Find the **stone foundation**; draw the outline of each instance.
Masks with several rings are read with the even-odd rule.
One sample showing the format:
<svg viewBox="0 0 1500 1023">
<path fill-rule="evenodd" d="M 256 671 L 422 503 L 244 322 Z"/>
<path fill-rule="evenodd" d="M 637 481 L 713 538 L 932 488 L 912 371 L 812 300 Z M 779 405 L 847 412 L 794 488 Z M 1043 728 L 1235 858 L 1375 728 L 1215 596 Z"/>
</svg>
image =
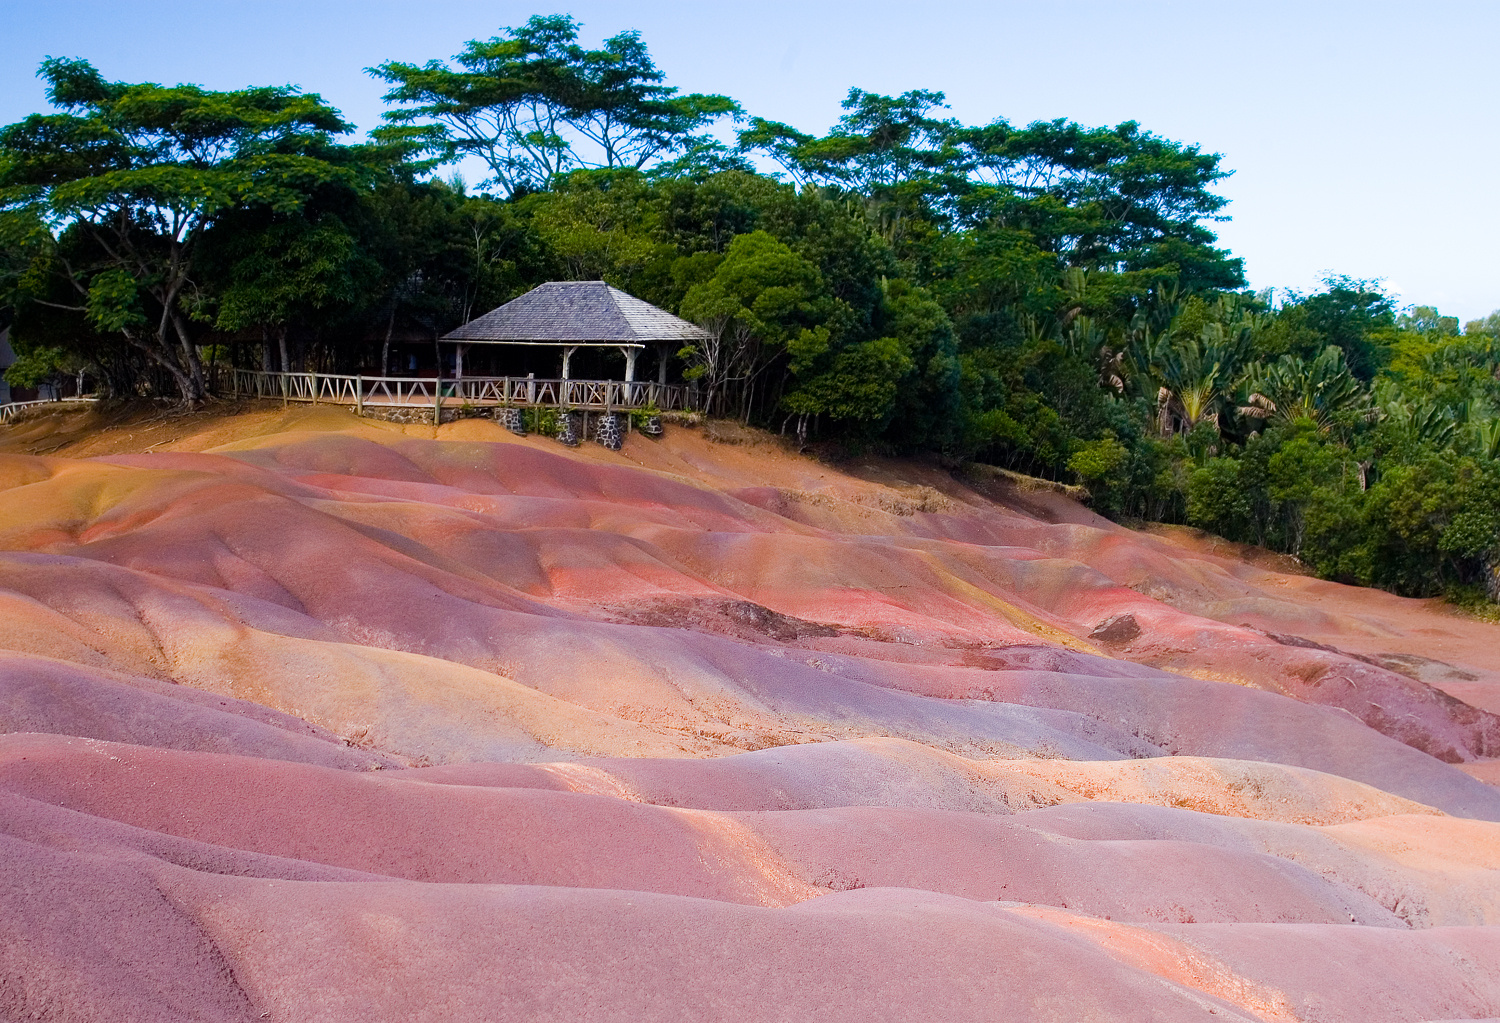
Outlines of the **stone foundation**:
<svg viewBox="0 0 1500 1023">
<path fill-rule="evenodd" d="M 622 447 L 625 428 L 625 415 L 620 413 L 607 413 L 598 417 L 596 421 L 595 438 L 600 444 L 610 450 L 618 451 Z"/>
<path fill-rule="evenodd" d="M 434 420 L 434 411 L 432 407 L 367 406 L 360 415 L 364 418 L 406 424 L 432 424 Z M 443 421 L 452 421 L 454 417 L 451 410 L 444 409 Z"/>
<path fill-rule="evenodd" d="M 651 415 L 646 417 L 640 431 L 648 437 L 659 438 L 663 436 L 664 430 L 661 415 Z"/>
<path fill-rule="evenodd" d="M 497 422 L 514 434 L 520 436 L 525 436 L 527 432 L 525 424 L 523 410 L 519 408 L 507 407 L 497 409 L 495 414 Z"/>
<path fill-rule="evenodd" d="M 557 440 L 570 447 L 576 447 L 583 438 L 584 425 L 582 413 L 574 411 L 559 412 Z"/>
</svg>

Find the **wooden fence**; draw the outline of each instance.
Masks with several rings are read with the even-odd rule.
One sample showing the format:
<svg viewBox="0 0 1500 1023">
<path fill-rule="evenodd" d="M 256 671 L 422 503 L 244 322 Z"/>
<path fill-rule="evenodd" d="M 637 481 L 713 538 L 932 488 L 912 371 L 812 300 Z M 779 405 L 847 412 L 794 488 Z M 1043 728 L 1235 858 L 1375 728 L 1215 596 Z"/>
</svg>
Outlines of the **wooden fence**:
<svg viewBox="0 0 1500 1023">
<path fill-rule="evenodd" d="M 39 407 L 92 402 L 98 400 L 92 396 L 44 399 L 30 401 L 6 403 L 0 406 L 0 425 L 11 423 L 24 411 Z"/>
<path fill-rule="evenodd" d="M 519 377 L 467 377 L 451 379 L 424 377 L 373 377 L 312 373 L 275 373 L 236 369 L 223 372 L 222 391 L 231 395 L 278 399 L 286 401 L 351 405 L 362 411 L 364 407 L 521 406 L 544 406 L 595 411 L 613 411 L 653 407 L 661 411 L 685 410 L 690 396 L 684 387 L 641 381 L 613 381 Z"/>
<path fill-rule="evenodd" d="M 606 412 L 653 408 L 662 412 L 688 410 L 694 395 L 688 388 L 645 381 L 624 381 L 503 377 L 466 377 L 446 380 L 427 377 L 372 377 L 314 373 L 277 373 L 221 367 L 210 373 L 210 391 L 229 396 L 280 399 L 286 402 L 324 403 L 351 406 L 362 412 L 365 407 L 441 408 L 467 405 L 473 407 L 538 406 Z M 0 425 L 10 423 L 25 409 L 96 399 L 83 397 L 0 404 Z"/>
</svg>

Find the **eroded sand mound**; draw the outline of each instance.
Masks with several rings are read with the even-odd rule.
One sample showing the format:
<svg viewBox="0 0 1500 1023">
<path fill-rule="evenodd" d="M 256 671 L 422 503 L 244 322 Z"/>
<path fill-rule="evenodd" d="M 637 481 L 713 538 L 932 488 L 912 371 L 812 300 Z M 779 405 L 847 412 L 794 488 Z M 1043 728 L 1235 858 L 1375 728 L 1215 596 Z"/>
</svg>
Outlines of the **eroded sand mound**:
<svg viewBox="0 0 1500 1023">
<path fill-rule="evenodd" d="M 0 716 L 0 1016 L 7 1019 L 256 1020 L 1479 1019 L 1500 1014 L 1500 790 L 1488 784 L 1500 757 L 1500 630 L 1423 603 L 1321 582 L 1185 531 L 1130 532 L 1049 491 L 907 463 L 821 464 L 739 431 L 730 445 L 685 428 L 611 452 L 513 437 L 483 421 L 401 428 L 327 409 L 102 422 L 89 413 L 34 419 L 0 435 Z"/>
</svg>

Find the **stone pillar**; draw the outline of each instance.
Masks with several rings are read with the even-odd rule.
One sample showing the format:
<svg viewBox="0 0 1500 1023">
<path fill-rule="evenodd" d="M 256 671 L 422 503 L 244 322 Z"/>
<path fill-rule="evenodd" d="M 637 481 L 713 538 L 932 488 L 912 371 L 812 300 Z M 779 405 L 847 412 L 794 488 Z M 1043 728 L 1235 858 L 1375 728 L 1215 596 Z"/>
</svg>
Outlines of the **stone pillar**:
<svg viewBox="0 0 1500 1023">
<path fill-rule="evenodd" d="M 625 414 L 612 412 L 600 416 L 597 422 L 595 437 L 600 444 L 610 450 L 617 451 L 622 447 L 623 439 Z"/>
<path fill-rule="evenodd" d="M 500 424 L 514 434 L 520 436 L 525 436 L 527 432 L 524 421 L 523 410 L 515 407 L 502 407 L 497 412 L 497 419 Z"/>
<path fill-rule="evenodd" d="M 580 442 L 582 435 L 581 412 L 569 410 L 559 412 L 559 431 L 556 438 L 562 443 L 571 447 L 576 447 Z"/>
</svg>

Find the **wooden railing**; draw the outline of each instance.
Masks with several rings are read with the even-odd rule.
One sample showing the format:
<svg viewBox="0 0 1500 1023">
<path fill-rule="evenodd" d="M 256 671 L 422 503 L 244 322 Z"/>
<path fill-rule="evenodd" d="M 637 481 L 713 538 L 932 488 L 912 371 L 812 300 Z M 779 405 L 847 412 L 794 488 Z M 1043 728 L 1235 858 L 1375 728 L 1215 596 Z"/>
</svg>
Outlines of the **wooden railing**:
<svg viewBox="0 0 1500 1023">
<path fill-rule="evenodd" d="M 45 406 L 56 406 L 71 403 L 85 403 L 97 401 L 95 396 L 83 396 L 54 399 L 43 399 L 30 401 L 7 403 L 0 406 L 0 425 L 8 424 L 18 417 L 21 413 L 29 409 Z"/>
<path fill-rule="evenodd" d="M 689 395 L 684 387 L 641 381 L 612 381 L 518 377 L 466 377 L 446 380 L 427 377 L 373 377 L 310 373 L 276 373 L 236 369 L 223 373 L 224 390 L 233 395 L 303 402 L 379 407 L 436 407 L 468 404 L 472 406 L 543 406 L 608 411 L 654 407 L 664 412 L 686 409 Z"/>
<path fill-rule="evenodd" d="M 687 388 L 653 382 L 563 379 L 540 379 L 529 377 L 469 377 L 441 380 L 429 377 L 372 377 L 314 373 L 276 373 L 219 367 L 211 376 L 211 389 L 223 395 L 277 399 L 289 402 L 323 403 L 365 407 L 404 407 L 440 409 L 445 406 L 538 406 L 595 411 L 610 411 L 651 408 L 663 411 L 688 410 L 693 395 Z M 10 423 L 25 409 L 97 400 L 92 395 L 79 398 L 48 399 L 0 405 L 0 425 Z"/>
</svg>

